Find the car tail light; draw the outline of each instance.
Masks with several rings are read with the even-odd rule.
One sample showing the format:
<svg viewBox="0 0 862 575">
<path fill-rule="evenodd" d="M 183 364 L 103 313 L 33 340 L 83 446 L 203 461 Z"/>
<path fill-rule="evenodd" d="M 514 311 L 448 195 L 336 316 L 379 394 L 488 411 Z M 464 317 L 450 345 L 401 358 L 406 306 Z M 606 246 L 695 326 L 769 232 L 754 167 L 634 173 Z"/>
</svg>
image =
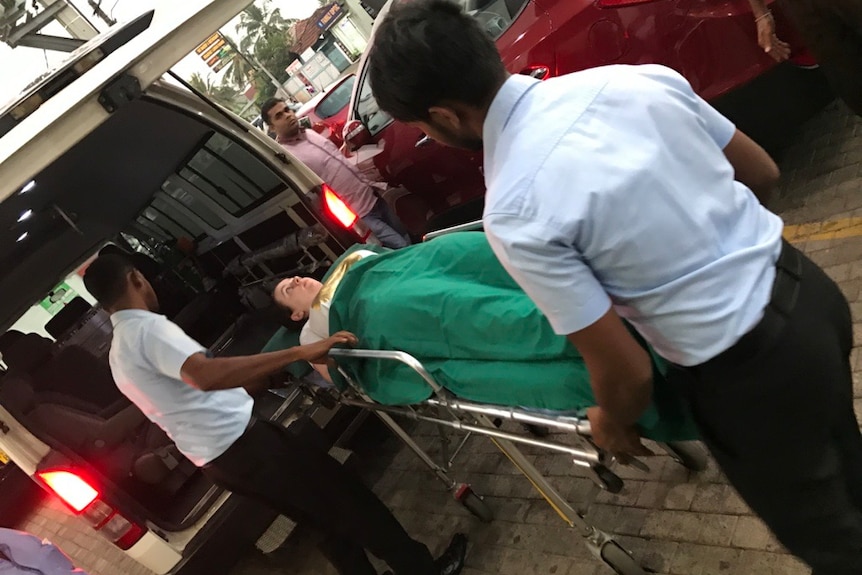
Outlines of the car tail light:
<svg viewBox="0 0 862 575">
<path fill-rule="evenodd" d="M 596 6 L 600 8 L 620 8 L 642 4 L 647 3 L 658 1 L 659 0 L 596 0 Z"/>
<path fill-rule="evenodd" d="M 79 475 L 69 470 L 52 470 L 37 472 L 38 479 L 53 492 L 76 513 L 89 522 L 93 528 L 123 550 L 127 550 L 140 540 L 147 531 L 146 527 L 135 523 L 126 518 L 110 505 L 100 498 L 100 492 Z"/>
<path fill-rule="evenodd" d="M 533 65 L 525 68 L 521 70 L 520 74 L 528 76 L 542 80 L 548 79 L 551 75 L 551 71 L 550 67 L 543 65 Z"/>
<path fill-rule="evenodd" d="M 356 221 L 358 217 L 347 204 L 343 202 L 333 190 L 327 184 L 323 184 L 324 199 L 326 207 L 329 212 L 344 228 L 349 229 Z"/>
<path fill-rule="evenodd" d="M 81 512 L 98 498 L 99 492 L 78 476 L 73 473 L 66 471 L 52 471 L 48 472 L 39 473 L 39 477 L 68 505 L 75 511 L 79 513 Z"/>
<path fill-rule="evenodd" d="M 798 67 L 809 69 L 817 68 L 819 65 L 815 57 L 809 51 L 802 51 L 793 54 L 789 59 L 791 63 Z"/>
</svg>

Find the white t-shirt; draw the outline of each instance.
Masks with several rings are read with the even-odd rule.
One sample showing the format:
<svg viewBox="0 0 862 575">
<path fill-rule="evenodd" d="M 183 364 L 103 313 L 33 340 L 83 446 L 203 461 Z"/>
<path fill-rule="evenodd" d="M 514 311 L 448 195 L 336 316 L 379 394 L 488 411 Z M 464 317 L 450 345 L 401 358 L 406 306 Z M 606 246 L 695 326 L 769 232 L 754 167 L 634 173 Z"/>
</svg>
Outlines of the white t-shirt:
<svg viewBox="0 0 862 575">
<path fill-rule="evenodd" d="M 109 360 L 114 379 L 119 389 L 152 421 L 161 427 L 188 459 L 200 467 L 209 463 L 227 450 L 244 432 L 251 418 L 253 400 L 243 388 L 204 392 L 182 381 L 181 368 L 189 357 L 197 353 L 206 353 L 206 349 L 183 332 L 181 328 L 161 315 L 143 310 L 122 310 L 111 315 L 114 330 Z"/>
</svg>

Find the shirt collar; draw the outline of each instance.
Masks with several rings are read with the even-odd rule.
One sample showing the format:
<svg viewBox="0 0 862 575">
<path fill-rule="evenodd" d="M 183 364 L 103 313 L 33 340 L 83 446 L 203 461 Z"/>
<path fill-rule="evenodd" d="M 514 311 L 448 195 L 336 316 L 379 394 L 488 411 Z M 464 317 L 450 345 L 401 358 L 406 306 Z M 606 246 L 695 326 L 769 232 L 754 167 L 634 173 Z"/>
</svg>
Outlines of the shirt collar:
<svg viewBox="0 0 862 575">
<path fill-rule="evenodd" d="M 486 160 L 492 157 L 497 144 L 501 137 L 502 133 L 520 101 L 530 90 L 541 82 L 540 80 L 519 74 L 509 76 L 494 98 L 486 116 L 483 127 L 483 144 Z"/>
<path fill-rule="evenodd" d="M 277 142 L 280 144 L 288 144 L 307 139 L 307 137 L 305 133 L 305 129 L 300 129 L 298 133 L 294 137 L 286 138 L 281 136 L 277 136 Z"/>
<path fill-rule="evenodd" d="M 147 317 L 154 315 L 154 312 L 141 309 L 125 309 L 114 312 L 110 317 L 113 326 L 115 326 L 121 321 L 128 319 Z"/>
</svg>

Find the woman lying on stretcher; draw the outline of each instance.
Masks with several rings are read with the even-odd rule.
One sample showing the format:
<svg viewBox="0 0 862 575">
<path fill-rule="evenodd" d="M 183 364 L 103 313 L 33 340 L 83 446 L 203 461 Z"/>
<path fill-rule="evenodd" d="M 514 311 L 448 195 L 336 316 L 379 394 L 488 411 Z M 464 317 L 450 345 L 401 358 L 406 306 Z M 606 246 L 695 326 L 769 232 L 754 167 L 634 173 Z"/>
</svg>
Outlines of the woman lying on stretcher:
<svg viewBox="0 0 862 575">
<path fill-rule="evenodd" d="M 359 337 L 359 348 L 404 351 L 419 359 L 440 384 L 461 399 L 493 404 L 573 413 L 595 405 L 587 370 L 581 356 L 565 337 L 555 334 L 544 316 L 499 264 L 482 232 L 463 232 L 446 235 L 429 242 L 394 251 L 372 246 L 354 246 L 332 266 L 322 283 L 312 278 L 287 278 L 278 284 L 272 297 L 296 321 L 307 320 L 299 338 L 303 345 L 319 340 L 338 330 L 352 331 Z M 339 363 L 376 402 L 389 405 L 417 404 L 431 396 L 432 390 L 413 370 L 397 361 L 340 358 Z M 653 404 L 638 422 L 642 436 L 659 441 L 683 441 L 698 437 L 682 403 L 663 378 L 664 362 L 652 353 L 654 368 Z M 338 386 L 346 384 L 335 369 L 324 374 Z"/>
</svg>

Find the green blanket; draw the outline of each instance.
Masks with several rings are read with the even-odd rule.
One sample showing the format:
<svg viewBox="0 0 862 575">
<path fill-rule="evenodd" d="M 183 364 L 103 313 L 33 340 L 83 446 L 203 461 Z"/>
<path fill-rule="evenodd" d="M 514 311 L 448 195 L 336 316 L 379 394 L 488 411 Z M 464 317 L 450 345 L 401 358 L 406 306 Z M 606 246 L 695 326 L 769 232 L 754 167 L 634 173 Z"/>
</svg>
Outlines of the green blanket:
<svg viewBox="0 0 862 575">
<path fill-rule="evenodd" d="M 543 315 L 497 261 L 483 233 L 469 232 L 448 235 L 394 252 L 371 246 L 354 246 L 345 256 L 358 249 L 371 249 L 381 254 L 355 262 L 340 282 L 330 305 L 330 333 L 346 329 L 358 335 L 360 349 L 402 350 L 418 358 L 439 383 L 460 398 L 480 402 L 557 411 L 580 411 L 595 404 L 584 361 L 566 338 L 556 335 Z M 413 370 L 397 362 L 359 359 L 339 360 L 341 366 L 361 383 L 370 397 L 382 404 L 416 404 L 428 398 L 432 391 Z M 643 436 L 662 441 L 695 439 L 698 435 L 679 398 L 672 392 L 662 376 L 664 365 L 653 353 L 655 378 L 654 402 L 639 422 Z M 330 370 L 336 385 L 345 386 L 342 376 Z"/>
</svg>

